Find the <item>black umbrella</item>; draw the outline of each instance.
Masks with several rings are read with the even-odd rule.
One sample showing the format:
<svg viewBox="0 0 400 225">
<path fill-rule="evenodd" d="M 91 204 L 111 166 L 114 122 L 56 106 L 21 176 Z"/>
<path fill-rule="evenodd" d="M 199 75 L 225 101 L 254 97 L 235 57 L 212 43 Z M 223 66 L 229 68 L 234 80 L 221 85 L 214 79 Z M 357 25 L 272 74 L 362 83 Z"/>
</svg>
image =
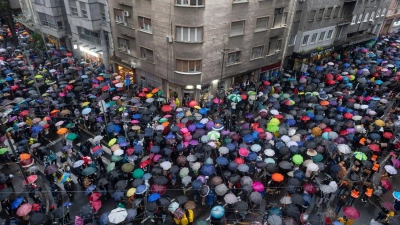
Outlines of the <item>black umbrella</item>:
<svg viewBox="0 0 400 225">
<path fill-rule="evenodd" d="M 42 213 L 35 213 L 31 215 L 29 219 L 29 224 L 35 225 L 36 224 L 42 224 L 44 223 L 46 219 L 46 215 Z"/>
<path fill-rule="evenodd" d="M 144 180 L 143 182 L 143 179 L 139 178 L 140 179 L 135 179 L 132 183 L 132 187 L 136 188 L 137 187 L 142 184 L 143 184 Z"/>
<path fill-rule="evenodd" d="M 168 181 L 168 179 L 164 176 L 159 176 L 153 179 L 153 180 L 155 184 L 161 185 L 165 185 Z"/>
<path fill-rule="evenodd" d="M 239 182 L 241 178 L 240 179 L 240 175 L 236 174 L 232 174 L 229 178 L 229 182 L 233 184 L 235 184 Z"/>
<path fill-rule="evenodd" d="M 157 203 L 155 202 L 149 202 L 146 206 L 146 210 L 150 212 L 153 212 L 157 211 L 158 207 Z"/>
<path fill-rule="evenodd" d="M 13 191 L 11 188 L 5 188 L 4 190 L 3 188 L 0 192 L 0 201 L 2 201 L 9 197 Z"/>
<path fill-rule="evenodd" d="M 279 167 L 283 169 L 291 169 L 293 165 L 293 164 L 287 161 L 283 161 L 279 163 Z"/>
<path fill-rule="evenodd" d="M 301 183 L 298 179 L 294 178 L 290 178 L 287 183 L 287 185 L 300 186 L 301 186 Z"/>
<path fill-rule="evenodd" d="M 276 172 L 277 172 L 277 166 L 275 164 L 269 163 L 266 165 L 266 169 L 268 173 L 272 174 Z"/>
<path fill-rule="evenodd" d="M 203 185 L 199 190 L 199 192 L 200 196 L 204 197 L 207 196 L 210 190 L 209 186 L 205 185 Z"/>
<path fill-rule="evenodd" d="M 244 201 L 238 201 L 240 202 L 236 202 L 235 205 L 235 210 L 236 210 L 240 213 L 246 212 L 248 209 L 248 203 Z"/>
<path fill-rule="evenodd" d="M 118 180 L 122 177 L 122 173 L 119 171 L 114 170 L 110 172 L 108 176 L 109 179 L 113 181 L 114 180 Z"/>
<path fill-rule="evenodd" d="M 4 183 L 8 180 L 8 176 L 4 175 L 6 174 L 1 173 L 0 176 L 0 183 Z"/>
<path fill-rule="evenodd" d="M 115 185 L 115 189 L 118 190 L 124 190 L 127 186 L 127 182 L 125 180 L 122 180 L 118 181 Z"/>
<path fill-rule="evenodd" d="M 171 199 L 168 197 L 160 197 L 157 201 L 158 206 L 162 206 L 163 207 L 167 206 L 171 203 Z"/>
<path fill-rule="evenodd" d="M 97 185 L 98 186 L 103 186 L 109 183 L 107 179 L 106 178 L 102 178 L 98 180 Z"/>
<path fill-rule="evenodd" d="M 298 219 L 300 216 L 300 211 L 298 207 L 293 204 L 290 204 L 286 205 L 283 211 L 283 215 L 286 216 L 290 217 L 294 219 Z"/>
<path fill-rule="evenodd" d="M 164 170 L 160 167 L 156 167 L 152 168 L 152 174 L 155 175 L 161 175 L 163 171 Z"/>
<path fill-rule="evenodd" d="M 187 202 L 188 201 L 188 197 L 186 196 L 180 196 L 175 200 L 181 205 Z"/>
<path fill-rule="evenodd" d="M 84 206 L 84 207 L 80 209 L 79 215 L 83 218 L 91 218 L 93 214 L 93 210 L 94 211 L 92 206 L 88 205 Z"/>
<path fill-rule="evenodd" d="M 69 211 L 69 209 L 67 207 L 63 206 L 62 206 L 58 208 L 54 211 L 54 215 L 55 219 L 59 219 L 64 217 Z"/>
<path fill-rule="evenodd" d="M 230 161 L 228 165 L 228 169 L 232 171 L 233 171 L 237 170 L 238 166 L 238 164 L 234 161 Z"/>
<path fill-rule="evenodd" d="M 178 173 L 179 171 L 179 167 L 176 165 L 172 165 L 170 169 L 169 168 L 169 172 L 174 173 Z"/>
<path fill-rule="evenodd" d="M 305 202 L 303 198 L 300 194 L 296 193 L 292 194 L 291 197 L 292 203 L 300 206 L 305 204 Z"/>
</svg>

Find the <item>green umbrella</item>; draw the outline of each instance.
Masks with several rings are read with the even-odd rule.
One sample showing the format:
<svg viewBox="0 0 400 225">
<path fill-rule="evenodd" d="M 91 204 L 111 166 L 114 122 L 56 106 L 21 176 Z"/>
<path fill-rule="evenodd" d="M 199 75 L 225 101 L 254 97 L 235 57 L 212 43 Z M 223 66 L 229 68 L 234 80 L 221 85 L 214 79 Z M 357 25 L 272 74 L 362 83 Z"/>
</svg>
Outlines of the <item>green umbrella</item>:
<svg viewBox="0 0 400 225">
<path fill-rule="evenodd" d="M 157 93 L 158 95 L 162 95 L 163 93 L 162 89 L 161 91 L 160 89 Z"/>
<path fill-rule="evenodd" d="M 232 94 L 228 96 L 228 99 L 236 103 L 241 101 L 242 99 L 240 95 L 236 94 Z"/>
<path fill-rule="evenodd" d="M 220 133 L 216 131 L 211 131 L 209 132 L 208 132 L 207 136 L 208 136 L 210 140 L 218 140 L 220 136 Z"/>
<path fill-rule="evenodd" d="M 287 93 L 283 93 L 285 94 L 282 94 L 281 98 L 284 99 L 288 98 L 291 96 Z"/>
<path fill-rule="evenodd" d="M 66 125 L 66 128 L 71 128 L 75 127 L 75 124 L 74 123 L 70 123 Z"/>
<path fill-rule="evenodd" d="M 186 167 L 185 167 L 181 169 L 179 173 L 180 177 L 182 177 L 182 178 L 188 175 L 189 173 L 189 169 Z"/>
<path fill-rule="evenodd" d="M 113 155 L 111 157 L 111 161 L 113 162 L 117 162 L 122 160 L 123 158 L 124 157 Z"/>
<path fill-rule="evenodd" d="M 255 95 L 258 94 L 254 91 L 250 91 L 249 90 L 248 95 Z"/>
<path fill-rule="evenodd" d="M 85 176 L 88 176 L 95 173 L 97 170 L 96 168 L 92 167 L 87 167 L 83 170 L 82 170 L 81 174 Z"/>
<path fill-rule="evenodd" d="M 109 107 L 111 107 L 115 105 L 116 103 L 116 101 L 111 101 L 106 104 L 109 104 Z"/>
<path fill-rule="evenodd" d="M 114 145 L 117 141 L 117 140 L 118 139 L 115 138 L 111 139 L 108 143 L 109 147 L 110 146 Z"/>
<path fill-rule="evenodd" d="M 126 163 L 122 165 L 121 170 L 128 173 L 128 172 L 132 172 L 134 168 L 134 165 L 130 163 Z"/>
<path fill-rule="evenodd" d="M 321 162 L 323 160 L 323 156 L 319 153 L 318 154 L 312 157 L 312 160 L 315 162 Z"/>
<path fill-rule="evenodd" d="M 13 130 L 13 127 L 10 127 L 6 129 L 7 132 L 11 132 L 9 131 Z"/>
<path fill-rule="evenodd" d="M 138 179 L 143 177 L 144 173 L 143 169 L 139 168 L 138 168 L 136 169 L 135 169 L 132 173 L 133 178 Z"/>
<path fill-rule="evenodd" d="M 161 123 L 168 121 L 168 119 L 166 118 L 162 118 L 158 121 Z"/>
<path fill-rule="evenodd" d="M 111 75 L 110 74 L 106 74 L 102 76 L 107 79 L 107 78 L 111 78 Z"/>
<path fill-rule="evenodd" d="M 99 73 L 100 76 L 104 76 L 106 74 L 104 73 Z"/>
<path fill-rule="evenodd" d="M 111 162 L 107 167 L 107 172 L 112 172 L 110 171 L 114 170 L 115 166 L 115 162 Z"/>
<path fill-rule="evenodd" d="M 361 161 L 366 160 L 368 159 L 366 155 L 362 152 L 355 151 L 357 152 L 353 152 L 355 153 L 353 154 L 355 158 Z"/>
<path fill-rule="evenodd" d="M 267 131 L 272 132 L 277 132 L 279 129 L 279 127 L 275 125 L 271 125 L 267 126 Z"/>
<path fill-rule="evenodd" d="M 292 158 L 293 163 L 296 163 L 294 164 L 299 165 L 303 163 L 303 157 L 299 154 L 295 154 Z"/>
<path fill-rule="evenodd" d="M 9 150 L 7 148 L 1 148 L 0 151 L 0 155 L 6 154 L 5 153 Z"/>
<path fill-rule="evenodd" d="M 73 133 L 69 133 L 66 138 L 68 140 L 72 141 L 77 138 L 77 134 Z"/>
</svg>

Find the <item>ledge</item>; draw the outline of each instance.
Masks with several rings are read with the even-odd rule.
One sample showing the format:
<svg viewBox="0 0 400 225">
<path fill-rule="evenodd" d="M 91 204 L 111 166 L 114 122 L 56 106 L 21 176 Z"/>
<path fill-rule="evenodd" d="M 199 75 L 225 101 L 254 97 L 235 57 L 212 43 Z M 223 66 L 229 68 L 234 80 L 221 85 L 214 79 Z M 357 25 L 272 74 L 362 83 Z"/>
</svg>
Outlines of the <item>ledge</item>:
<svg viewBox="0 0 400 225">
<path fill-rule="evenodd" d="M 249 3 L 249 1 L 247 0 L 248 1 L 242 1 L 234 2 L 231 4 L 238 4 Z"/>
<path fill-rule="evenodd" d="M 182 5 L 174 4 L 175 7 L 190 8 L 205 8 L 205 5 L 196 6 L 186 5 Z"/>
<path fill-rule="evenodd" d="M 188 76 L 200 75 L 203 73 L 201 72 L 187 73 L 185 72 L 175 71 L 173 72 L 178 74 L 185 75 L 190 75 Z"/>
<path fill-rule="evenodd" d="M 227 64 L 226 67 L 229 67 L 239 65 L 243 63 L 241 62 L 237 62 L 239 63 Z"/>
</svg>

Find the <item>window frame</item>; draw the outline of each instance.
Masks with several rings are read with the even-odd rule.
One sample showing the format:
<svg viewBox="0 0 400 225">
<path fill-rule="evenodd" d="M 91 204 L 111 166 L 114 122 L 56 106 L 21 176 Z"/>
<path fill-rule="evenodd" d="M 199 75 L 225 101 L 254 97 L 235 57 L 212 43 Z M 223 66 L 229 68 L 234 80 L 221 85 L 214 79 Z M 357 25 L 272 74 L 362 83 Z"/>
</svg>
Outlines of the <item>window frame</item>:
<svg viewBox="0 0 400 225">
<path fill-rule="evenodd" d="M 238 20 L 236 21 L 231 21 L 230 28 L 230 37 L 233 37 L 240 36 L 244 35 L 245 31 L 245 20 Z M 232 35 L 232 25 L 233 23 L 237 23 L 239 22 L 243 22 L 242 33 L 240 34 L 236 34 Z"/>
<path fill-rule="evenodd" d="M 88 12 L 86 4 L 87 5 L 85 2 L 79 2 L 80 6 L 79 5 L 80 9 L 81 18 L 88 19 Z M 86 6 L 83 8 L 82 5 Z"/>
<path fill-rule="evenodd" d="M 318 10 L 318 14 L 316 20 L 318 21 L 322 20 L 323 17 L 325 12 L 325 8 L 321 8 Z"/>
<path fill-rule="evenodd" d="M 131 50 L 130 45 L 130 40 L 127 39 L 122 37 L 117 36 L 117 38 L 118 48 L 119 52 L 124 52 L 122 53 L 131 54 L 127 52 L 129 51 L 128 50 L 130 51 Z M 122 40 L 125 41 L 126 47 L 125 46 L 126 51 L 119 50 L 121 49 L 121 45 L 120 41 Z"/>
<path fill-rule="evenodd" d="M 204 28 L 203 26 L 199 27 L 188 27 L 177 25 L 175 27 L 175 41 L 179 42 L 188 43 L 203 43 L 204 35 Z M 191 41 L 191 29 L 195 29 L 195 37 L 197 40 L 198 35 L 197 35 L 199 31 L 198 28 L 201 28 L 201 39 L 200 41 L 196 40 L 197 41 Z M 188 33 L 187 36 L 188 40 L 184 40 L 184 34 L 186 28 Z M 181 34 L 178 35 L 178 28 L 182 29 L 181 30 Z M 179 37 L 180 35 L 180 39 Z"/>
<path fill-rule="evenodd" d="M 306 35 L 304 35 L 302 39 L 301 46 L 306 46 L 309 42 L 310 35 L 308 34 Z M 306 39 L 306 43 L 304 43 L 305 41 Z"/>
<path fill-rule="evenodd" d="M 151 49 L 147 48 L 143 46 L 140 46 L 140 59 L 147 62 L 154 64 L 154 51 Z M 150 60 L 148 59 L 147 54 L 148 54 L 147 52 L 148 50 L 152 52 L 152 59 Z M 146 50 L 146 56 L 144 59 L 143 55 L 143 51 L 141 50 Z"/>
<path fill-rule="evenodd" d="M 242 55 L 240 50 L 238 51 L 229 52 L 227 58 L 226 67 L 234 65 L 239 64 L 241 63 Z M 229 63 L 230 55 L 232 54 L 239 54 L 239 58 L 236 62 L 236 59 L 233 63 Z"/>
<path fill-rule="evenodd" d="M 266 17 L 260 17 L 256 18 L 255 27 L 255 31 L 253 32 L 257 33 L 255 32 L 260 32 L 267 31 L 269 28 L 270 17 L 268 16 L 264 16 Z M 259 18 L 260 19 L 265 19 L 265 18 L 267 19 L 266 24 L 266 25 L 265 29 L 259 30 L 257 30 L 257 26 Z"/>
<path fill-rule="evenodd" d="M 376 18 L 380 17 L 381 13 L 381 9 L 379 8 L 377 11 L 376 16 L 375 14 Z"/>
<path fill-rule="evenodd" d="M 178 73 L 187 74 L 198 74 L 202 73 L 202 59 L 189 59 L 175 58 L 175 69 L 174 71 Z M 188 71 L 183 71 L 183 63 L 182 66 L 182 71 L 180 70 L 178 70 L 178 60 L 182 62 L 182 63 L 186 62 L 187 64 Z M 190 71 L 190 63 L 194 61 L 195 71 L 191 72 Z M 200 70 L 196 70 L 197 64 L 199 63 Z"/>
<path fill-rule="evenodd" d="M 295 35 L 290 35 L 288 41 L 288 46 L 294 46 L 296 44 L 297 34 L 293 34 Z M 292 37 L 293 36 L 294 36 L 293 41 L 293 43 L 291 43 Z"/>
<path fill-rule="evenodd" d="M 319 35 L 317 39 L 319 40 L 316 42 L 323 42 L 325 40 L 326 32 L 327 31 L 322 31 Z M 321 38 L 322 36 L 322 40 Z"/>
<path fill-rule="evenodd" d="M 370 16 L 369 21 L 372 21 L 373 23 L 375 16 L 375 11 L 371 12 Z"/>
<path fill-rule="evenodd" d="M 118 8 L 114 8 L 114 21 L 119 24 L 123 24 L 126 23 L 125 17 L 124 14 L 124 10 Z M 121 17 L 122 21 L 118 19 L 119 15 L 118 17 L 116 11 L 121 11 L 122 13 L 120 17 Z"/>
<path fill-rule="evenodd" d="M 99 11 L 101 16 L 101 20 L 103 24 L 106 24 L 107 22 L 107 17 L 106 13 L 105 4 L 99 3 L 98 2 L 99 6 Z"/>
<path fill-rule="evenodd" d="M 232 4 L 243 3 L 247 3 L 250 1 L 248 0 L 232 0 Z"/>
<path fill-rule="evenodd" d="M 190 2 L 191 0 L 175 0 L 174 3 L 175 6 L 184 7 L 204 7 L 205 5 L 205 1 L 207 0 L 194 0 L 196 1 L 196 5 L 190 5 Z M 197 3 L 200 1 L 202 1 L 202 4 L 200 5 Z M 189 3 L 187 4 L 183 4 L 184 1 L 186 1 Z M 182 2 L 180 3 L 178 3 L 178 1 Z"/>
<path fill-rule="evenodd" d="M 357 14 L 353 15 L 352 18 L 351 25 L 353 25 L 357 23 L 357 16 L 358 18 Z"/>
<path fill-rule="evenodd" d="M 363 16 L 365 15 L 361 14 L 359 16 L 358 14 L 357 24 L 361 23 L 363 19 Z"/>
<path fill-rule="evenodd" d="M 78 26 L 77 25 L 78 32 L 78 36 L 83 39 L 89 42 L 100 45 L 101 44 L 100 35 L 100 31 L 92 31 L 82 27 Z M 97 37 L 93 35 L 93 34 L 97 34 Z M 97 41 L 92 41 L 95 40 Z M 88 33 L 90 34 L 87 34 Z"/>
<path fill-rule="evenodd" d="M 368 22 L 369 18 L 369 12 L 366 12 L 363 18 L 363 22 Z"/>
<path fill-rule="evenodd" d="M 260 45 L 252 47 L 251 55 L 250 56 L 250 60 L 254 60 L 259 59 L 264 57 L 264 47 L 266 46 L 262 45 Z M 261 48 L 260 55 L 256 57 L 253 57 L 253 53 L 255 48 Z"/>
<path fill-rule="evenodd" d="M 140 16 L 138 16 L 138 23 L 139 29 L 140 31 L 152 34 L 152 26 L 151 22 L 152 24 L 151 18 Z M 146 19 L 150 21 L 150 25 L 149 25 L 145 23 Z M 141 22 L 143 25 L 143 27 L 141 27 Z M 150 29 L 145 29 L 145 28 L 149 28 Z"/>
<path fill-rule="evenodd" d="M 77 5 L 75 0 L 69 0 L 68 2 L 70 11 L 70 15 L 75 17 L 79 17 L 79 14 Z M 72 5 L 73 3 L 74 5 L 74 6 Z"/>
<path fill-rule="evenodd" d="M 334 7 L 333 14 L 333 18 L 338 18 L 340 13 L 341 8 L 340 4 L 339 6 Z"/>
<path fill-rule="evenodd" d="M 383 8 L 381 12 L 381 17 L 382 17 L 386 16 L 386 8 Z"/>
<path fill-rule="evenodd" d="M 317 42 L 318 38 L 318 32 L 314 33 L 313 33 L 310 40 L 310 44 L 315 44 Z M 314 42 L 313 40 L 314 38 Z"/>
<path fill-rule="evenodd" d="M 328 7 L 327 10 L 327 12 L 325 16 L 325 19 L 330 19 L 333 11 L 334 7 Z"/>
<path fill-rule="evenodd" d="M 317 10 L 311 10 L 308 18 L 308 22 L 312 22 L 316 19 L 315 18 Z M 312 17 L 311 19 L 311 15 L 313 15 Z"/>
<path fill-rule="evenodd" d="M 327 40 L 329 40 L 333 38 L 333 34 L 335 29 L 330 29 L 327 34 L 326 39 Z"/>
</svg>

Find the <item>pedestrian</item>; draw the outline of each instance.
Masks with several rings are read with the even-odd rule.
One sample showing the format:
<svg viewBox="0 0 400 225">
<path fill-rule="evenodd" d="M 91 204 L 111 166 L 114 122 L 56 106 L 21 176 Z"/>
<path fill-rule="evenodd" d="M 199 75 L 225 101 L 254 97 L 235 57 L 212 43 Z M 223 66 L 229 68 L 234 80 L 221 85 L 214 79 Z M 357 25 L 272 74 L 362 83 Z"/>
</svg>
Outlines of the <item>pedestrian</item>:
<svg viewBox="0 0 400 225">
<path fill-rule="evenodd" d="M 335 212 L 337 215 L 340 211 L 342 207 L 346 205 L 346 201 L 347 199 L 346 195 L 341 195 L 339 199 L 336 204 Z"/>
<path fill-rule="evenodd" d="M 6 183 L 7 187 L 11 187 L 14 192 L 15 190 L 15 188 L 13 184 L 12 180 L 14 176 L 13 174 L 9 174 L 5 183 Z"/>
<path fill-rule="evenodd" d="M 5 209 L 5 211 L 9 217 L 12 217 L 13 215 L 12 213 L 10 200 L 7 198 L 5 198 L 1 203 L 1 207 L 4 211 Z"/>
<path fill-rule="evenodd" d="M 102 156 L 100 155 L 96 157 L 96 161 L 100 168 L 100 171 L 106 171 L 106 168 L 102 159 Z"/>
<path fill-rule="evenodd" d="M 188 219 L 189 225 L 192 225 L 194 220 L 194 211 L 192 209 L 188 209 L 186 215 L 186 216 Z"/>
<path fill-rule="evenodd" d="M 385 219 L 387 214 L 389 213 L 389 210 L 385 209 L 387 208 L 381 207 L 381 210 L 378 215 L 375 219 L 377 221 L 381 221 Z"/>
<path fill-rule="evenodd" d="M 348 205 L 352 205 L 356 199 L 358 199 L 360 197 L 360 193 L 358 189 L 354 187 L 353 188 L 353 189 L 350 194 L 350 199 L 348 203 Z"/>
<path fill-rule="evenodd" d="M 208 207 L 211 208 L 213 206 L 216 199 L 216 195 L 215 197 L 213 190 L 210 190 L 207 196 L 206 196 Z M 204 201 L 203 204 L 204 206 Z"/>
</svg>

